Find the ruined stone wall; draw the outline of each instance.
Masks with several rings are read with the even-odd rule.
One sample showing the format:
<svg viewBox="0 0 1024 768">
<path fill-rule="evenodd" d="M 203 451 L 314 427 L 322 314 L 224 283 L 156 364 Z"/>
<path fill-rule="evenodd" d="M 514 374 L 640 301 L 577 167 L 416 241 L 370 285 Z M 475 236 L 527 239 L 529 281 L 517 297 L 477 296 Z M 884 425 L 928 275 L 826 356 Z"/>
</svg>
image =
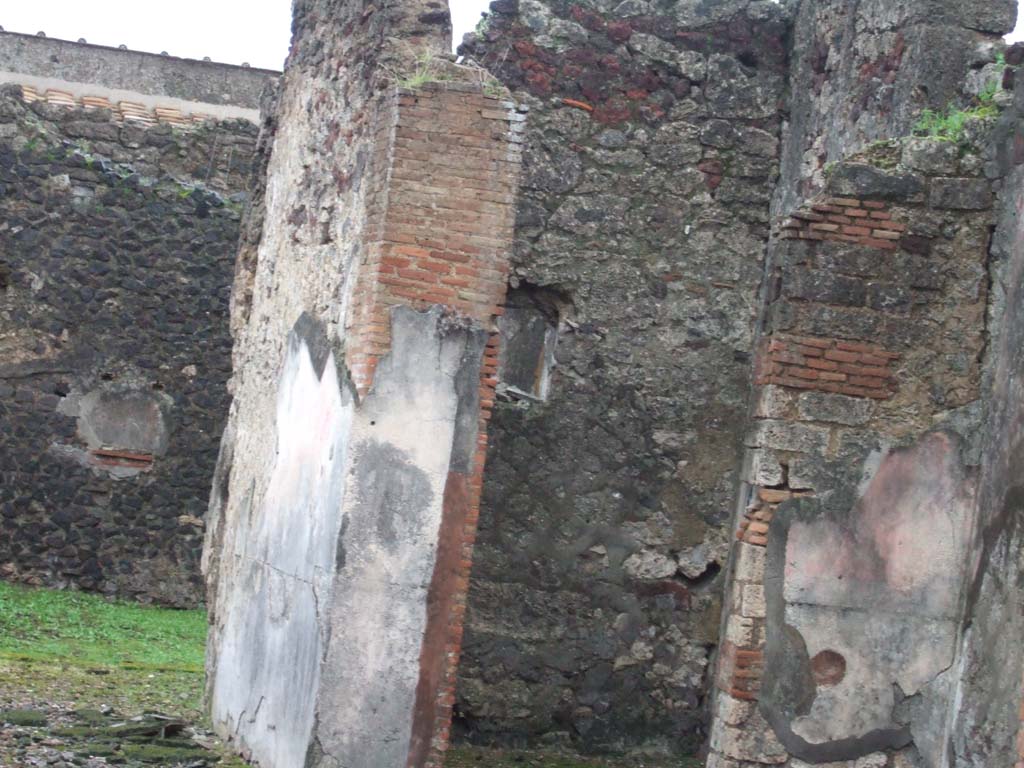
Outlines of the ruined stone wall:
<svg viewBox="0 0 1024 768">
<path fill-rule="evenodd" d="M 165 112 L 189 115 L 197 114 L 216 119 L 246 119 L 252 122 L 259 121 L 259 102 L 265 85 L 280 73 L 267 70 L 130 50 L 10 32 L 0 30 L 0 84 L 14 84 L 28 87 L 41 94 L 52 91 L 67 99 L 87 97 L 116 104 L 125 102 L 136 112 L 158 108 Z"/>
<path fill-rule="evenodd" d="M 1017 6 L 1016 0 L 938 0 L 934 2 L 878 0 L 800 0 L 795 4 L 787 126 L 776 206 L 778 215 L 788 213 L 821 190 L 826 168 L 877 141 L 908 135 L 923 108 L 943 110 L 951 100 L 960 103 L 965 93 L 978 93 L 983 82 L 981 69 L 994 61 L 993 47 L 1001 44 L 1000 36 L 1013 29 Z"/>
<path fill-rule="evenodd" d="M 784 223 L 765 333 L 758 351 L 757 406 L 747 439 L 746 486 L 726 632 L 720 652 L 717 712 L 720 721 L 711 748 L 727 759 L 784 762 L 789 754 L 811 763 L 848 760 L 913 743 L 928 765 L 942 765 L 945 707 L 954 683 L 953 666 L 974 520 L 974 466 L 979 462 L 976 406 L 980 405 L 988 291 L 987 258 L 992 189 L 975 154 L 960 159 L 951 143 L 910 141 L 834 168 L 826 195 Z"/>
<path fill-rule="evenodd" d="M 230 279 L 255 142 L 255 126 L 242 122 L 211 123 L 193 130 L 115 122 L 110 112 L 24 103 L 20 87 L 6 87 L 0 96 L 0 410 L 4 426 L 0 440 L 0 575 L 12 581 L 75 587 L 190 607 L 204 599 L 198 569 L 205 510 L 219 436 L 226 415 L 230 354 L 227 314 Z"/>
<path fill-rule="evenodd" d="M 986 463 L 984 430 L 989 374 L 995 359 L 990 337 L 999 331 L 989 246 L 1002 170 L 993 160 L 992 120 L 976 122 L 955 142 L 908 139 L 915 105 L 965 106 L 986 84 L 1001 85 L 997 34 L 1009 29 L 1014 11 L 1009 4 L 842 4 L 804 3 L 797 16 L 791 129 L 785 147 L 757 353 L 755 403 L 738 507 L 739 521 L 719 664 L 710 767 L 746 764 L 924 766 L 955 764 L 951 744 L 957 728 L 949 714 L 964 661 L 959 653 L 963 603 L 969 595 L 976 545 L 978 465 Z M 894 13 L 902 27 L 884 31 Z M 1004 734 L 1016 725 L 989 726 Z"/>
<path fill-rule="evenodd" d="M 1015 99 L 992 132 L 986 158 L 991 172 L 1002 176 L 990 258 L 991 292 L 989 325 L 991 340 L 988 359 L 990 374 L 987 421 L 983 431 L 984 459 L 979 479 L 978 506 L 969 584 L 965 597 L 963 646 L 958 668 L 960 673 L 949 758 L 956 766 L 1020 765 L 1024 758 L 1019 735 L 1024 664 L 1018 640 L 1024 628 L 1021 593 L 1022 513 L 1024 509 L 1021 481 L 1024 454 L 1022 436 L 1024 325 L 1024 160 L 1024 84 L 1012 69 L 1024 60 L 1024 48 L 1015 45 L 1005 56 L 1011 64 L 1009 82 L 1016 80 Z"/>
<path fill-rule="evenodd" d="M 786 61 L 784 10 L 772 2 L 571 3 L 495 2 L 479 34 L 460 50 L 484 65 L 530 107 L 511 285 L 519 303 L 542 307 L 551 362 L 544 395 L 507 389 L 495 409 L 457 706 L 462 734 L 478 742 L 569 742 L 588 750 L 652 745 L 683 752 L 696 750 L 704 737 L 708 667 L 717 639 L 724 564 L 746 407 L 769 205 L 777 164 Z M 504 384 L 520 381 L 505 369 Z"/>
<path fill-rule="evenodd" d="M 484 73 L 444 61 L 450 29 L 446 6 L 435 2 L 397 4 L 381 9 L 332 0 L 297 4 L 294 42 L 273 122 L 259 145 L 267 163 L 266 194 L 246 225 L 233 303 L 235 392 L 214 486 L 205 563 L 210 588 L 209 697 L 214 727 L 242 753 L 267 766 L 438 766 L 447 744 L 454 685 L 497 363 L 496 326 L 507 284 L 522 118 L 499 85 L 485 82 Z"/>
<path fill-rule="evenodd" d="M 828 763 L 849 768 L 1011 764 L 1021 692 L 1018 532 L 1020 300 L 1019 111 L 970 128 L 962 144 L 905 139 L 921 108 L 966 103 L 1001 74 L 999 35 L 1013 25 L 1011 0 L 817 0 L 617 1 L 501 0 L 462 51 L 494 74 L 444 63 L 449 16 L 435 0 L 371 7 L 335 0 L 299 1 L 292 64 L 255 154 L 249 126 L 217 123 L 190 133 L 145 124 L 183 116 L 126 101 L 112 114 L 0 100 L 0 408 L 11 427 L 0 444 L 0 565 L 5 576 L 192 605 L 198 598 L 194 570 L 214 441 L 226 409 L 226 285 L 249 166 L 267 173 L 244 228 L 232 299 L 235 393 L 211 502 L 206 563 L 211 610 L 210 693 L 216 727 L 245 753 L 276 765 L 437 765 L 454 703 L 460 733 L 476 742 L 567 743 L 591 751 L 646 746 L 691 753 L 712 733 L 710 766 Z M 81 53 L 65 43 L 34 57 L 41 89 L 53 85 L 50 64 L 77 65 Z M 510 211 L 520 144 L 526 157 L 509 263 Z M 0 37 L 0 66 L 15 51 L 45 43 Z M 86 94 L 50 88 L 37 94 L 56 105 Z M 481 528 L 472 583 L 468 576 L 478 513 Z M 110 94 L 132 83 L 116 68 Z M 500 97 L 501 83 L 513 91 L 522 111 Z"/>
</svg>

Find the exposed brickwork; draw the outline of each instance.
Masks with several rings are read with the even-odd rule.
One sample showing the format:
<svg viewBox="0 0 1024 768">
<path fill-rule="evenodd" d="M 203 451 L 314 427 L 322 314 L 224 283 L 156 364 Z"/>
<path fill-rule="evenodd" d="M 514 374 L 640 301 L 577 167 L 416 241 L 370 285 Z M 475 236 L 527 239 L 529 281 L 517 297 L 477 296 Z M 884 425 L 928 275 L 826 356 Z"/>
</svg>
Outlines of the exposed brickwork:
<svg viewBox="0 0 1024 768">
<path fill-rule="evenodd" d="M 892 397 L 895 387 L 894 363 L 900 358 L 900 354 L 890 352 L 875 344 L 809 337 L 793 337 L 782 334 L 775 334 L 765 341 L 759 358 L 756 384 L 761 385 L 774 384 L 786 387 L 836 393 L 857 397 L 884 399 Z"/>
<path fill-rule="evenodd" d="M 449 86 L 399 94 L 396 99 L 394 123 L 381 129 L 391 131 L 390 141 L 382 141 L 377 152 L 392 152 L 393 167 L 387 190 L 377 190 L 371 208 L 371 238 L 360 274 L 350 315 L 351 340 L 347 347 L 347 362 L 357 388 L 363 395 L 370 388 L 376 363 L 390 346 L 388 312 L 395 305 L 427 306 L 438 303 L 488 325 L 500 313 L 508 278 L 507 244 L 512 237 L 508 210 L 514 200 L 506 180 L 518 165 L 518 133 L 509 129 L 510 110 L 499 99 Z M 514 129 L 521 124 L 522 116 L 512 112 Z"/>
<path fill-rule="evenodd" d="M 497 382 L 499 335 L 495 333 L 490 336 L 486 346 L 481 374 L 479 432 L 472 470 L 467 486 L 469 493 L 468 511 L 459 534 L 459 561 L 454 583 L 455 596 L 448 621 L 448 637 L 444 649 L 445 660 L 444 677 L 434 710 L 435 724 L 430 752 L 425 768 L 442 768 L 446 751 L 449 745 L 459 659 L 461 654 L 474 545 L 476 540 L 487 448 L 487 426 L 492 413 Z M 497 315 L 502 308 L 495 306 L 494 310 Z"/>
<path fill-rule="evenodd" d="M 895 249 L 906 228 L 905 224 L 895 221 L 885 202 L 850 198 L 827 198 L 820 202 L 799 210 L 782 224 L 781 238 L 857 243 L 868 247 L 889 250 Z"/>
<path fill-rule="evenodd" d="M 763 669 L 763 651 L 738 647 L 733 641 L 725 640 L 720 647 L 719 688 L 735 698 L 742 700 L 756 700 Z"/>
<path fill-rule="evenodd" d="M 884 172 L 857 159 L 835 167 L 831 192 L 808 203 L 775 229 L 773 279 L 769 287 L 763 335 L 755 357 L 755 401 L 741 507 L 733 553 L 733 580 L 726 606 L 725 634 L 715 679 L 719 699 L 709 765 L 732 765 L 731 761 L 787 763 L 787 754 L 763 719 L 740 706 L 761 697 L 767 633 L 773 631 L 766 614 L 765 559 L 779 505 L 805 497 L 808 503 L 853 508 L 872 451 L 884 454 L 901 435 L 933 428 L 948 400 L 965 404 L 980 393 L 978 361 L 983 348 L 981 313 L 987 286 L 977 278 L 986 259 L 988 213 L 966 214 L 962 211 L 986 210 L 988 188 L 964 177 L 955 183 L 899 170 Z M 911 144 L 906 157 L 913 168 L 924 162 L 913 153 L 924 151 Z M 935 220 L 948 223 L 943 235 Z M 930 328 L 950 329 L 936 336 Z M 835 194 L 856 188 L 857 194 Z"/>
<path fill-rule="evenodd" d="M 780 504 L 793 498 L 810 495 L 810 492 L 795 492 L 786 487 L 757 487 L 752 489 L 752 496 L 736 531 L 737 547 L 735 554 L 737 562 L 734 578 L 734 613 L 729 617 L 720 651 L 715 681 L 718 689 L 728 696 L 741 701 L 753 701 L 758 698 L 763 670 L 765 623 L 764 585 L 763 580 L 765 551 L 770 527 L 775 511 Z"/>
<path fill-rule="evenodd" d="M 740 521 L 736 535 L 737 540 L 753 545 L 763 547 L 767 545 L 769 527 L 778 505 L 793 498 L 809 494 L 796 492 L 786 489 L 761 487 L 755 489 L 755 495 Z"/>
</svg>

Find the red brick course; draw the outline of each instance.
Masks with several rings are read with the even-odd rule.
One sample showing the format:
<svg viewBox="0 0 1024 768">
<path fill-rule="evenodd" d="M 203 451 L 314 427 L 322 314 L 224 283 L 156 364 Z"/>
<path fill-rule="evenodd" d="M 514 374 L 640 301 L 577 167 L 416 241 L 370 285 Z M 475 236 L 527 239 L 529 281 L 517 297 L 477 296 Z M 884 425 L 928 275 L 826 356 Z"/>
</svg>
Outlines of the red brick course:
<svg viewBox="0 0 1024 768">
<path fill-rule="evenodd" d="M 773 385 L 883 400 L 892 397 L 896 388 L 894 363 L 901 356 L 877 345 L 843 340 L 774 334 L 765 340 L 759 353 L 755 385 Z"/>
<path fill-rule="evenodd" d="M 822 202 L 813 204 L 794 213 L 782 224 L 781 239 L 825 240 L 854 243 L 881 250 L 894 250 L 906 229 L 906 225 L 892 220 L 892 214 L 885 209 L 886 204 L 882 202 L 844 198 L 827 198 Z"/>
<path fill-rule="evenodd" d="M 741 648 L 727 640 L 720 645 L 718 676 L 716 682 L 719 688 L 737 699 L 749 701 L 756 700 L 760 690 L 763 671 L 763 650 Z"/>
</svg>

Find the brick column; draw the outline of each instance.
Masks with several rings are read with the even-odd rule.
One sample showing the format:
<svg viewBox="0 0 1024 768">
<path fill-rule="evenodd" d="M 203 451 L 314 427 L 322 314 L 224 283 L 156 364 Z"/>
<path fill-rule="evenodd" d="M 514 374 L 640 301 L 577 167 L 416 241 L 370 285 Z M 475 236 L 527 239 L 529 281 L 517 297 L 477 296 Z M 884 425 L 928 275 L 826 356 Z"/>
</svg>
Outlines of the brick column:
<svg viewBox="0 0 1024 768">
<path fill-rule="evenodd" d="M 409 766 L 439 766 L 447 747 L 487 445 L 487 431 L 497 382 L 498 336 L 493 320 L 502 313 L 508 276 L 515 184 L 520 160 L 520 135 L 525 117 L 508 103 L 483 94 L 477 85 L 436 82 L 416 91 L 404 90 L 395 95 L 393 122 L 384 127 L 390 139 L 386 189 L 371 214 L 371 236 L 380 238 L 368 244 L 348 322 L 350 372 L 361 396 L 371 390 L 378 362 L 391 348 L 389 315 L 396 306 L 423 308 L 437 305 L 488 330 L 480 372 L 478 422 L 475 452 L 468 470 L 450 472 L 445 489 L 437 559 L 431 584 Z"/>
<path fill-rule="evenodd" d="M 445 81 L 383 92 L 346 125 L 361 128 L 361 138 L 345 137 L 347 165 L 330 169 L 320 194 L 275 210 L 282 196 L 268 184 L 268 220 L 258 266 L 272 265 L 255 277 L 251 318 L 236 348 L 241 392 L 224 444 L 219 474 L 227 478 L 214 494 L 218 522 L 210 539 L 213 630 L 210 641 L 210 695 L 215 729 L 267 768 L 346 765 L 352 768 L 421 768 L 440 765 L 447 745 L 497 368 L 497 317 L 503 312 L 524 115 L 508 100 L 483 93 L 478 71 L 452 67 Z M 341 146 L 346 129 L 334 122 L 327 139 Z M 292 162 L 288 140 L 279 138 L 281 164 Z M 291 322 L 284 345 L 264 343 Z M 306 285 L 316 289 L 311 298 L 295 298 Z M 337 191 L 354 198 L 333 202 Z"/>
<path fill-rule="evenodd" d="M 760 340 L 756 356 L 753 423 L 746 442 L 744 505 L 738 523 L 724 637 L 720 648 L 715 682 L 718 692 L 708 768 L 729 768 L 735 759 L 782 765 L 789 756 L 757 708 L 764 668 L 767 613 L 765 590 L 765 562 L 771 524 L 780 503 L 815 495 L 815 488 L 803 475 L 807 461 L 824 460 L 829 450 L 828 413 L 815 412 L 811 400 L 797 401 L 801 393 L 822 393 L 828 408 L 857 410 L 856 401 L 888 400 L 896 388 L 895 370 L 901 355 L 869 341 L 843 337 L 802 336 L 770 329 Z M 831 197 L 802 208 L 784 222 L 778 232 L 779 240 L 847 243 L 865 248 L 866 259 L 884 258 L 884 253 L 893 250 L 907 226 L 893 221 L 886 202 Z M 856 293 L 865 291 L 857 281 L 831 275 L 831 285 L 811 284 L 810 276 L 798 270 L 783 273 L 783 295 L 778 301 L 827 305 L 838 296 L 856 303 Z"/>
</svg>

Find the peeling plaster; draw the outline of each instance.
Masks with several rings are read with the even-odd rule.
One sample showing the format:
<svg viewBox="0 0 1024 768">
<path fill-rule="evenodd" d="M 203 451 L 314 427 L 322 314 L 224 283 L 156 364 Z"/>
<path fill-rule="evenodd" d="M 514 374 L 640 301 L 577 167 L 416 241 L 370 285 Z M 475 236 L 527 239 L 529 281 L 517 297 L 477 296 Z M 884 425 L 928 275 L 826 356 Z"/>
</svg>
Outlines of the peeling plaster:
<svg viewBox="0 0 1024 768">
<path fill-rule="evenodd" d="M 960 603 L 974 517 L 975 477 L 964 468 L 957 438 L 938 432 L 924 436 L 915 446 L 879 457 L 871 453 L 863 476 L 871 478 L 851 512 L 829 509 L 810 498 L 780 506 L 769 539 L 766 590 L 768 621 L 762 710 L 790 754 L 814 762 L 856 759 L 880 749 L 899 748 L 914 741 L 927 757 L 941 751 L 944 707 L 950 685 L 945 675 L 953 662 L 958 633 Z M 826 651 L 839 655 L 845 664 L 845 675 L 835 685 L 814 685 L 810 659 Z"/>
</svg>

